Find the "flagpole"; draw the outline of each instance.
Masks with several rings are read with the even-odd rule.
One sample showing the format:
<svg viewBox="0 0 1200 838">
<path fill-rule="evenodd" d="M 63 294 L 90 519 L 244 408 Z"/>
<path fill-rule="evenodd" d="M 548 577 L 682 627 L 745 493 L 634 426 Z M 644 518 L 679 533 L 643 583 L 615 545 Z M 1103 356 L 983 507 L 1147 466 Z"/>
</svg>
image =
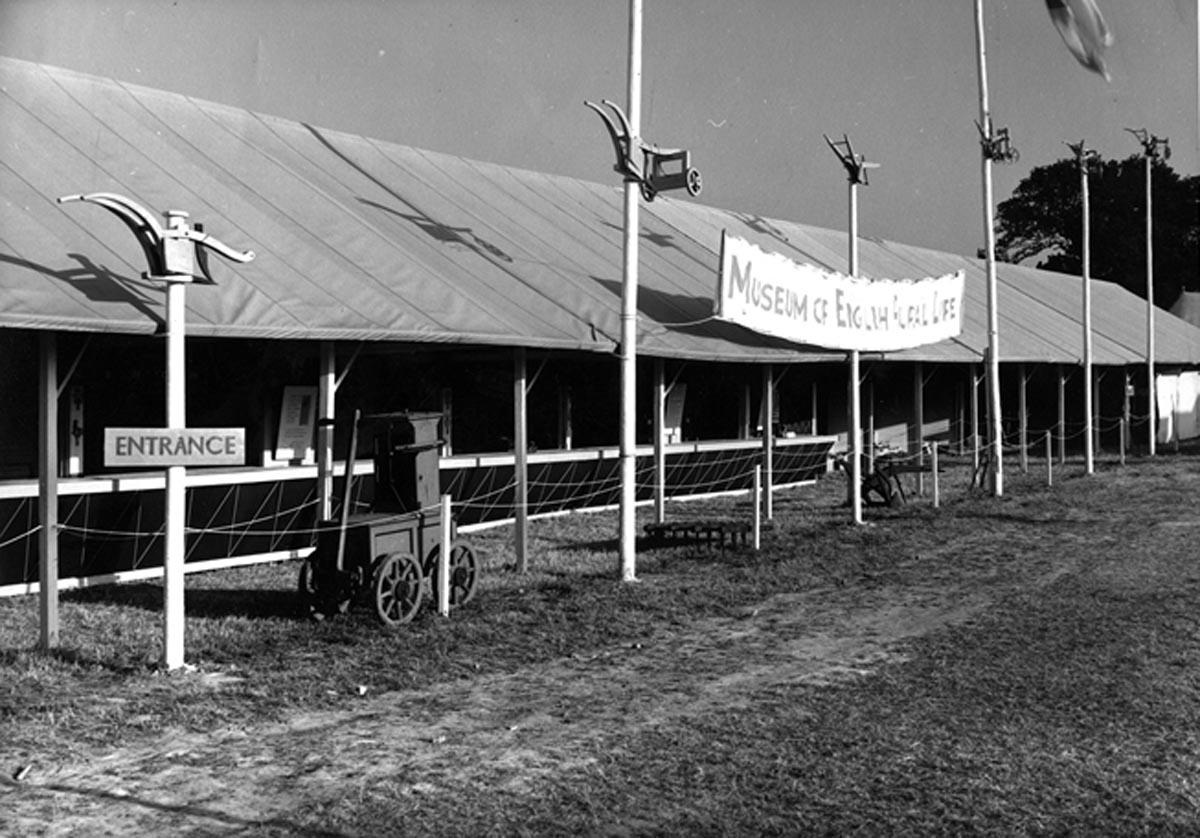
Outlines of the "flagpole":
<svg viewBox="0 0 1200 838">
<path fill-rule="evenodd" d="M 863 524 L 862 493 L 862 455 L 860 351 L 856 349 L 850 351 L 850 373 L 851 427 L 850 432 L 852 439 L 850 449 L 851 457 L 850 479 L 853 520 L 855 524 Z M 857 179 L 851 176 L 849 183 L 849 276 L 856 278 L 859 272 L 858 257 Z"/>
<path fill-rule="evenodd" d="M 1146 355 L 1147 359 L 1148 391 L 1148 452 L 1151 457 L 1156 456 L 1156 414 L 1157 410 L 1156 397 L 1155 362 L 1155 332 L 1153 270 L 1152 181 L 1152 155 L 1148 152 L 1145 156 L 1145 180 L 1146 214 L 1145 225 L 1146 247 L 1147 307 L 1146 311 L 1147 329 Z"/>
<path fill-rule="evenodd" d="M 1086 475 L 1094 474 L 1094 461 L 1093 412 L 1094 400 L 1092 375 L 1093 367 L 1093 344 L 1091 322 L 1092 307 L 1090 277 L 1090 211 L 1088 173 L 1089 163 L 1096 153 L 1086 147 L 1082 140 L 1077 144 L 1067 144 L 1076 155 L 1080 176 L 1081 211 L 1082 293 L 1083 366 L 1084 386 L 1084 442 Z"/>
<path fill-rule="evenodd" d="M 1080 169 L 1082 197 L 1082 306 L 1084 362 L 1085 457 L 1087 474 L 1094 474 L 1094 438 L 1092 430 L 1094 422 L 1093 359 L 1093 344 L 1091 323 L 1092 313 L 1090 274 L 1090 221 L 1087 158 L 1085 152 L 1080 159 Z"/>
<path fill-rule="evenodd" d="M 848 465 L 849 496 L 854 524 L 863 524 L 862 501 L 862 434 L 860 350 L 852 349 L 849 354 L 848 421 L 848 446 L 850 461 Z M 868 163 L 864 157 L 854 152 L 848 136 L 844 135 L 842 142 L 835 142 L 826 135 L 826 142 L 838 157 L 847 173 L 849 183 L 848 256 L 850 277 L 857 279 L 859 272 L 857 186 L 868 184 L 866 169 L 877 168 L 878 164 Z"/>
<path fill-rule="evenodd" d="M 983 195 L 983 214 L 986 260 L 988 331 L 987 381 L 988 399 L 990 414 L 992 455 L 989 471 L 993 496 L 1003 496 L 1002 423 L 999 376 L 999 351 L 997 285 L 995 258 L 995 241 L 993 207 L 993 193 L 990 151 L 985 148 L 982 157 L 981 171 Z M 976 44 L 977 48 L 980 130 L 991 135 L 984 31 L 983 0 L 975 0 Z"/>
<path fill-rule="evenodd" d="M 636 581 L 635 520 L 636 488 L 636 369 L 639 199 L 639 183 L 627 177 L 624 183 L 624 252 L 621 321 L 621 376 L 620 442 L 619 451 L 621 487 L 620 496 L 619 554 L 622 581 Z M 642 0 L 630 0 L 628 83 L 627 98 L 630 149 L 637 148 L 640 140 L 640 109 L 642 62 Z"/>
<path fill-rule="evenodd" d="M 1168 139 L 1152 135 L 1145 129 L 1127 129 L 1141 144 L 1144 154 L 1145 193 L 1146 299 L 1146 318 L 1147 330 L 1146 357 L 1148 384 L 1148 452 L 1150 456 L 1156 456 L 1157 406 L 1155 367 L 1155 322 L 1153 254 L 1152 189 L 1153 161 L 1161 157 L 1169 159 L 1171 150 Z"/>
</svg>

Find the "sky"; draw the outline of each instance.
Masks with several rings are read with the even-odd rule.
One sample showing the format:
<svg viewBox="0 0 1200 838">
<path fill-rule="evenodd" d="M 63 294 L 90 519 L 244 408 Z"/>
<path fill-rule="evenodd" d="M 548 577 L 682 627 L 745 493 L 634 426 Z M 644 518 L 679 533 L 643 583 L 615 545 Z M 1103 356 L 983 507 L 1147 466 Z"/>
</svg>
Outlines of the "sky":
<svg viewBox="0 0 1200 838">
<path fill-rule="evenodd" d="M 582 104 L 606 98 L 626 107 L 630 11 L 623 0 L 0 0 L 0 53 L 394 142 L 485 161 L 617 185 L 612 148 L 599 118 Z M 856 151 L 878 165 L 859 197 L 859 234 L 971 255 L 984 243 L 973 0 L 644 0 L 642 137 L 664 148 L 686 148 L 703 179 L 702 203 L 746 213 L 842 230 L 847 228 L 847 176 L 823 138 L 849 136 Z M 989 98 L 994 124 L 1008 128 L 1021 157 L 1015 164 L 993 166 L 996 202 L 1003 201 L 1032 169 L 1071 155 L 1065 143 L 1082 141 L 1107 159 L 1124 159 L 1142 148 L 1124 128 L 1143 128 L 1172 142 L 1171 166 L 1182 175 L 1200 174 L 1197 0 L 1097 0 L 1117 41 L 1107 52 L 1111 83 L 1075 63 L 1054 28 L 1042 0 L 984 0 Z"/>
</svg>

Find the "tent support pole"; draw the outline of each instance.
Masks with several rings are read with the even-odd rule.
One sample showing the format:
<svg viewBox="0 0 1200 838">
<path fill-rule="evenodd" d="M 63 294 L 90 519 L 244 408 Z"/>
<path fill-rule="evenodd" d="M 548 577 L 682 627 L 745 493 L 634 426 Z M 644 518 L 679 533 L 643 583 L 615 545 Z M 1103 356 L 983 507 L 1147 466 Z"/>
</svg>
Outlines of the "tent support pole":
<svg viewBox="0 0 1200 838">
<path fill-rule="evenodd" d="M 514 532 L 516 561 L 521 573 L 528 572 L 528 455 L 527 422 L 527 352 L 525 347 L 517 347 L 514 353 L 513 399 L 514 403 L 514 511 L 515 525 Z"/>
<path fill-rule="evenodd" d="M 47 651 L 58 648 L 60 642 L 58 596 L 58 423 L 57 337 L 54 332 L 47 331 L 40 334 L 39 420 L 38 424 L 40 460 L 39 475 L 39 592 L 40 648 Z"/>
<path fill-rule="evenodd" d="M 924 462 L 923 445 L 924 426 L 925 422 L 924 417 L 923 388 L 924 390 L 923 365 L 921 361 L 914 362 L 913 381 L 914 417 L 913 421 L 914 427 L 911 452 L 915 454 L 917 465 L 922 467 Z M 923 472 L 917 471 L 917 495 L 924 495 L 924 485 Z"/>
<path fill-rule="evenodd" d="M 332 519 L 334 422 L 336 398 L 336 347 L 333 341 L 321 341 L 320 346 L 320 370 L 318 382 L 317 456 L 318 476 L 317 489 L 318 519 L 323 521 Z"/>
<path fill-rule="evenodd" d="M 654 402 L 653 409 L 655 504 L 655 519 L 657 523 L 665 523 L 666 485 L 666 443 L 665 410 L 667 391 L 665 380 L 665 362 L 661 357 L 654 360 Z"/>
<path fill-rule="evenodd" d="M 619 554 L 621 578 L 626 582 L 636 581 L 635 505 L 636 498 L 636 386 L 638 273 L 639 185 L 630 177 L 624 183 L 623 267 L 621 318 L 621 376 L 620 441 L 619 450 L 621 485 L 620 495 Z M 627 111 L 631 144 L 640 141 L 640 106 L 642 79 L 642 0 L 630 0 Z"/>
<path fill-rule="evenodd" d="M 763 444 L 763 494 L 765 519 L 770 522 L 773 518 L 773 493 L 774 425 L 773 421 L 775 396 L 773 365 L 768 363 L 763 368 L 762 440 Z"/>
</svg>

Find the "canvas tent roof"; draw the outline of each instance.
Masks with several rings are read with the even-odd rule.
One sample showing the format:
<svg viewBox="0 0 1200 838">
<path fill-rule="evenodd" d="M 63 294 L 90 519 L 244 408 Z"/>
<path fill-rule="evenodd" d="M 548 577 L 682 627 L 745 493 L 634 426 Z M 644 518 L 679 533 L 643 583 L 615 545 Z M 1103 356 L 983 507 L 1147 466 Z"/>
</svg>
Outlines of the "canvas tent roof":
<svg viewBox="0 0 1200 838">
<path fill-rule="evenodd" d="M 150 334 L 161 328 L 163 292 L 141 277 L 145 260 L 128 230 L 94 206 L 55 203 L 59 195 L 103 191 L 123 194 L 153 210 L 181 209 L 230 246 L 256 250 L 257 259 L 242 266 L 217 261 L 217 288 L 197 287 L 187 295 L 189 335 L 473 344 L 612 352 L 619 336 L 622 229 L 620 188 L 448 156 L 13 59 L 0 59 L 0 327 Z M 845 271 L 846 234 L 660 197 L 642 208 L 638 352 L 658 357 L 777 362 L 843 358 L 845 353 L 800 347 L 711 319 L 722 229 L 796 260 Z M 1076 363 L 1080 360 L 1079 279 L 1003 264 L 999 267 L 1000 357 L 1005 361 Z M 866 238 L 859 249 L 864 276 L 916 279 L 963 269 L 967 276 L 964 332 L 958 339 L 889 355 L 893 358 L 956 362 L 981 360 L 987 343 L 985 277 L 979 260 Z M 1135 364 L 1144 356 L 1145 318 L 1135 313 L 1142 301 L 1114 285 L 1095 283 L 1095 364 Z M 1200 363 L 1200 330 L 1164 313 L 1156 321 L 1157 357 L 1164 363 Z"/>
</svg>

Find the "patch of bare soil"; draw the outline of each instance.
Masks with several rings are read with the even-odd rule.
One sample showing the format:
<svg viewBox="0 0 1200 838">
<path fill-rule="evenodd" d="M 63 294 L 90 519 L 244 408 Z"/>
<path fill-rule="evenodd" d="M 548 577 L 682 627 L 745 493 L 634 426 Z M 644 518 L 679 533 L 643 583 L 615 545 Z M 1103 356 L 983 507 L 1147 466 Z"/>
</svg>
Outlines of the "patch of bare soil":
<svg viewBox="0 0 1200 838">
<path fill-rule="evenodd" d="M 481 676 L 420 691 L 365 696 L 352 711 L 300 714 L 279 725 L 174 736 L 72 764 L 35 766 L 20 782 L 6 778 L 0 788 L 0 825 L 10 835 L 93 836 L 304 834 L 292 818 L 298 807 L 382 780 L 401 793 L 417 795 L 482 786 L 521 794 L 548 774 L 594 762 L 599 739 L 746 703 L 757 692 L 779 684 L 824 683 L 860 676 L 899 654 L 898 643 L 971 618 L 1008 591 L 1043 586 L 1074 568 L 1049 564 L 1021 580 L 985 574 L 940 574 L 916 587 L 877 579 L 875 584 L 841 585 L 771 598 L 733 617 L 707 619 L 629 646 L 559 660 L 503 676 Z"/>
</svg>

